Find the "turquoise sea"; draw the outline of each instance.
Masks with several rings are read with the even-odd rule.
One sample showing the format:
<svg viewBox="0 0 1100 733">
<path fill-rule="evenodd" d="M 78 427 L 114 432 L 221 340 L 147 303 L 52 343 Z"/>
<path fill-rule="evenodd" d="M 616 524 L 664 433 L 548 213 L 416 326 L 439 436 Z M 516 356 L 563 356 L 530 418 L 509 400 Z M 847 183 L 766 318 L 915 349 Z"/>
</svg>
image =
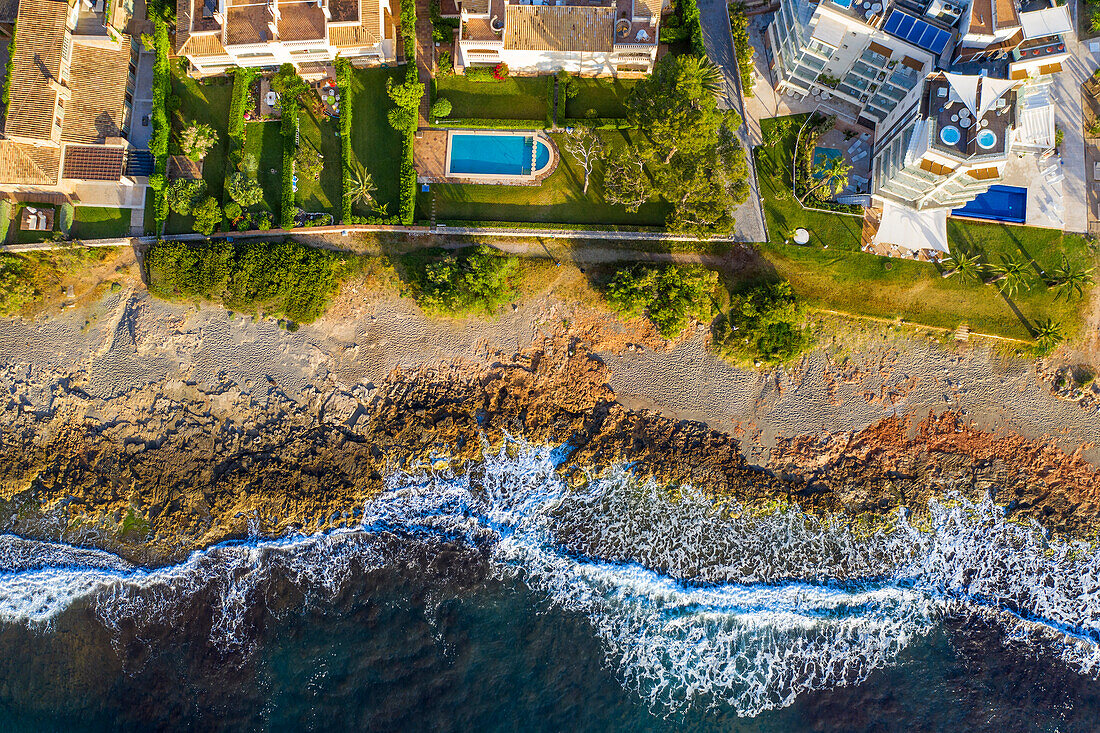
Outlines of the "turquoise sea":
<svg viewBox="0 0 1100 733">
<path fill-rule="evenodd" d="M 1078 731 L 1095 730 L 1100 706 L 1100 556 L 1092 546 L 1053 543 L 1039 526 L 1009 523 L 994 504 L 955 500 L 934 505 L 920 522 L 899 514 L 892 526 L 870 537 L 853 535 L 843 522 L 822 523 L 793 510 L 760 516 L 716 503 L 686 487 L 664 487 L 614 471 L 571 491 L 555 472 L 556 452 L 514 443 L 468 475 L 394 475 L 385 494 L 366 506 L 348 528 L 324 535 L 255 539 L 208 548 L 171 567 L 141 568 L 107 553 L 9 536 L 0 538 L 0 730 L 66 730 L 763 731 Z"/>
</svg>

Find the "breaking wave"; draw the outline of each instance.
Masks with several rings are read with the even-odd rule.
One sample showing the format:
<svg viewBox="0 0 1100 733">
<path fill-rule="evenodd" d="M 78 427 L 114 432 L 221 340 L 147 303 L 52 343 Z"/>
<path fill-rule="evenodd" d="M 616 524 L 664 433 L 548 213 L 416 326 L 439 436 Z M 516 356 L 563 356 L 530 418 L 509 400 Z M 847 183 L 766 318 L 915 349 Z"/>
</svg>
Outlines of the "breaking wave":
<svg viewBox="0 0 1100 733">
<path fill-rule="evenodd" d="M 1082 673 L 1100 674 L 1100 552 L 1090 544 L 1050 542 L 1039 525 L 1010 522 L 992 501 L 934 503 L 918 527 L 900 513 L 888 528 L 862 532 L 839 520 L 821 521 L 790 507 L 762 514 L 715 501 L 689 487 L 670 488 L 617 471 L 570 486 L 557 472 L 556 452 L 513 442 L 469 474 L 394 474 L 382 496 L 365 506 L 360 526 L 324 534 L 224 544 L 196 552 L 179 565 L 155 569 L 134 566 L 109 553 L 0 536 L 0 621 L 44 625 L 75 603 L 87 603 L 110 629 L 168 621 L 195 597 L 211 598 L 211 641 L 230 652 L 247 652 L 246 616 L 264 601 L 264 584 L 274 576 L 292 583 L 306 595 L 321 599 L 339 592 L 353 572 L 387 567 L 402 560 L 403 547 L 437 550 L 457 544 L 482 553 L 498 577 L 520 579 L 562 607 L 583 613 L 591 622 L 620 678 L 660 714 L 728 704 L 742 717 L 789 705 L 805 691 L 860 683 L 874 670 L 891 664 L 916 639 L 932 632 L 946 615 L 975 614 L 996 618 L 1010 639 L 1049 648 Z"/>
</svg>

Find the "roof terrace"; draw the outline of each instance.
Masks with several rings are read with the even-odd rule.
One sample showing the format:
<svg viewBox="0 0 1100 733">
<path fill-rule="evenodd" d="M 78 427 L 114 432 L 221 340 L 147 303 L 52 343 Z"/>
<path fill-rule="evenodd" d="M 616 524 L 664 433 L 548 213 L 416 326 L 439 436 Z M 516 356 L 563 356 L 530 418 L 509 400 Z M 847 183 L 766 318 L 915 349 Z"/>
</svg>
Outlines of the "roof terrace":
<svg viewBox="0 0 1100 733">
<path fill-rule="evenodd" d="M 1004 156 L 1008 149 L 1008 137 L 1015 118 L 1015 91 L 1009 91 L 993 99 L 988 98 L 995 92 L 992 88 L 979 97 L 977 85 L 972 100 L 966 101 L 942 74 L 928 83 L 922 101 L 922 117 L 932 120 L 931 145 L 934 150 L 960 160 Z M 984 97 L 983 103 L 977 102 Z"/>
</svg>

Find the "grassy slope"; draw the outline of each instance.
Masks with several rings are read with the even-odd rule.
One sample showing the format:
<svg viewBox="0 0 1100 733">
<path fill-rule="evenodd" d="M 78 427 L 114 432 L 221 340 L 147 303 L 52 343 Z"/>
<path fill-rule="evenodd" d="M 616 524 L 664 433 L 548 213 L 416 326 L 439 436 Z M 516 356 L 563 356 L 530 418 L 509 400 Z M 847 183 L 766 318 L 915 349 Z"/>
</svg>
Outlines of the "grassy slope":
<svg viewBox="0 0 1100 733">
<path fill-rule="evenodd" d="M 280 123 L 276 121 L 246 123 L 244 156 L 255 156 L 259 164 L 257 178 L 263 188 L 264 200 L 268 209 L 277 216 L 281 196 L 282 140 Z"/>
<path fill-rule="evenodd" d="M 582 194 L 584 172 L 561 146 L 563 135 L 553 135 L 562 156 L 562 161 L 555 172 L 539 186 L 510 186 L 447 184 L 433 184 L 438 220 L 502 221 L 662 226 L 668 211 L 667 205 L 659 202 L 646 203 L 635 213 L 629 213 L 622 207 L 604 203 L 601 166 L 597 166 L 591 179 L 588 195 Z M 625 146 L 631 131 L 602 131 L 602 135 L 608 146 Z M 430 195 L 420 194 L 420 211 L 429 211 Z"/>
<path fill-rule="evenodd" d="M 1063 324 L 1067 333 L 1079 329 L 1081 302 L 1054 301 L 1054 292 L 1035 279 L 1031 291 L 1021 291 L 1010 304 L 994 287 L 953 277 L 944 279 L 934 265 L 843 250 L 858 249 L 861 221 L 851 217 L 802 211 L 783 182 L 789 179 L 790 152 L 793 148 L 793 135 L 785 146 L 758 149 L 759 176 L 772 243 L 762 249 L 778 274 L 791 280 L 798 292 L 819 307 L 879 317 L 902 319 L 952 329 L 965 321 L 973 330 L 1018 338 L 1028 338 L 1029 332 L 1012 306 L 1029 322 L 1048 316 Z M 1063 253 L 1071 260 L 1091 265 L 1093 259 L 1082 237 L 1038 228 L 975 223 L 948 219 L 948 238 L 951 246 L 982 253 L 987 262 L 998 263 L 1001 255 L 1025 256 L 1047 271 L 1060 262 Z M 811 231 L 811 247 L 781 245 L 784 233 L 800 225 Z"/>
<path fill-rule="evenodd" d="M 450 116 L 454 118 L 481 118 L 541 120 L 547 116 L 547 77 L 517 77 L 495 82 L 473 82 L 460 75 L 447 76 L 436 80 L 436 98 L 446 98 L 452 102 L 452 112 Z"/>
<path fill-rule="evenodd" d="M 359 162 L 372 177 L 377 188 L 375 197 L 378 202 L 387 204 L 390 214 L 397 213 L 399 204 L 399 174 L 402 146 L 401 135 L 390 126 L 387 119 L 387 113 L 393 106 L 386 94 L 385 87 L 387 77 L 399 82 L 404 79 L 405 71 L 403 67 L 384 69 L 354 70 L 354 96 L 352 149 Z M 357 209 L 356 214 L 369 215 L 370 211 Z"/>
<path fill-rule="evenodd" d="M 74 219 L 70 234 L 71 238 L 80 238 L 87 239 L 120 237 L 129 235 L 131 216 L 130 209 L 107 208 L 97 207 L 75 207 Z"/>
<path fill-rule="evenodd" d="M 297 197 L 298 205 L 307 212 L 330 212 L 339 220 L 342 182 L 340 141 L 337 134 L 338 124 L 330 118 L 317 119 L 312 111 L 306 110 L 300 115 L 300 139 L 302 145 L 311 145 L 320 151 L 324 159 L 324 166 L 318 179 L 305 180 L 299 175 Z"/>
</svg>

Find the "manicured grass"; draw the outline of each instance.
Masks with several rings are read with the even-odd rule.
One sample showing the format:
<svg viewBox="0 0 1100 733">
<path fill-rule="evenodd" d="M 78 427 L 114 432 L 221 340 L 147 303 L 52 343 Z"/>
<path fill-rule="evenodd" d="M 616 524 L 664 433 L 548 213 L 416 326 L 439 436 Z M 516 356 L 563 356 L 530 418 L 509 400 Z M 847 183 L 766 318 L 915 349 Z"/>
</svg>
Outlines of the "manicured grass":
<svg viewBox="0 0 1100 733">
<path fill-rule="evenodd" d="M 626 80 L 610 78 L 581 78 L 576 80 L 578 87 L 578 96 L 568 101 L 564 117 L 579 118 L 585 117 L 589 109 L 595 110 L 597 117 L 608 118 L 626 117 L 625 103 L 638 80 Z M 559 120 L 563 118 L 559 111 Z"/>
<path fill-rule="evenodd" d="M 300 116 L 300 145 L 310 145 L 319 150 L 325 162 L 319 179 L 306 180 L 299 176 L 297 195 L 298 205 L 307 212 L 329 212 L 338 220 L 340 215 L 342 183 L 340 139 L 337 135 L 338 125 L 336 121 L 327 117 L 317 118 L 311 110 L 304 110 Z"/>
<path fill-rule="evenodd" d="M 267 122 L 246 122 L 245 135 L 244 157 L 254 156 L 258 163 L 257 179 L 262 186 L 267 210 L 277 213 L 281 196 L 282 142 L 280 123 L 276 120 Z"/>
<path fill-rule="evenodd" d="M 817 247 L 827 245 L 832 249 L 859 251 L 862 231 L 862 217 L 816 212 L 803 209 L 793 196 L 790 185 L 792 156 L 799 125 L 805 120 L 805 115 L 794 117 L 796 124 L 787 139 L 773 147 L 759 146 L 756 150 L 756 164 L 769 236 L 773 242 L 783 242 L 797 228 L 805 228 L 810 234 L 811 245 Z M 766 130 L 776 123 L 771 119 L 764 119 L 761 124 Z"/>
<path fill-rule="evenodd" d="M 432 184 L 438 220 L 493 221 L 662 226 L 670 208 L 664 202 L 651 202 L 644 205 L 635 213 L 629 213 L 622 207 L 606 203 L 603 196 L 602 167 L 598 165 L 591 178 L 588 194 L 583 194 L 583 171 L 560 145 L 564 135 L 552 135 L 558 145 L 562 160 L 553 174 L 539 186 L 466 185 L 462 184 Z M 600 133 L 608 146 L 626 146 L 630 139 L 631 131 L 605 131 Z M 421 212 L 430 212 L 432 194 L 418 193 L 418 205 Z"/>
<path fill-rule="evenodd" d="M 77 206 L 74 211 L 74 219 L 70 234 L 70 238 L 81 239 L 92 239 L 111 238 L 128 236 L 130 230 L 131 210 L 126 209 Z"/>
<path fill-rule="evenodd" d="M 183 128 L 193 122 L 210 124 L 218 134 L 217 142 L 203 160 L 203 178 L 206 182 L 208 194 L 221 202 L 223 193 L 226 155 L 228 140 L 227 130 L 232 89 L 232 79 L 227 77 L 213 77 L 204 84 L 174 72 L 172 80 L 172 93 L 180 98 L 180 107 L 171 120 L 173 137 L 170 149 L 173 155 L 179 152 L 176 137 Z"/>
<path fill-rule="evenodd" d="M 389 214 L 395 214 L 399 211 L 400 169 L 402 146 L 402 135 L 390 126 L 387 119 L 387 111 L 394 108 L 385 91 L 386 80 L 391 77 L 398 83 L 404 80 L 405 72 L 403 67 L 353 70 L 353 94 L 354 98 L 352 123 L 354 131 L 352 142 L 353 153 L 365 170 L 372 175 L 377 189 L 375 196 L 376 202 L 387 205 Z M 356 215 L 371 215 L 369 210 L 355 210 Z"/>
<path fill-rule="evenodd" d="M 497 82 L 472 82 L 460 74 L 436 79 L 436 98 L 444 97 L 452 102 L 451 118 L 544 119 L 548 114 L 547 77 L 522 77 L 510 78 Z"/>
</svg>

